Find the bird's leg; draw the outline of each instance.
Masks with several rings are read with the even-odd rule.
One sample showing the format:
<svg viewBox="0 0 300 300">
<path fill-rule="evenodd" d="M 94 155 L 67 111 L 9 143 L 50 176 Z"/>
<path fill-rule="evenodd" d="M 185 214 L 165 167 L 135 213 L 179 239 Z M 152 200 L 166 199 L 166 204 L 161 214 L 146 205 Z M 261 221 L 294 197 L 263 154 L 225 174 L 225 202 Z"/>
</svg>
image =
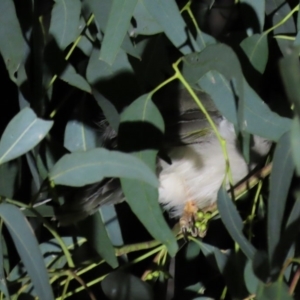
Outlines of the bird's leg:
<svg viewBox="0 0 300 300">
<path fill-rule="evenodd" d="M 190 232 L 191 232 L 192 236 L 198 236 L 198 230 L 195 226 L 195 222 L 198 209 L 197 204 L 196 206 L 195 202 L 190 200 L 186 202 L 182 216 L 179 221 L 181 230 L 184 234 Z"/>
<path fill-rule="evenodd" d="M 185 205 L 182 217 L 180 219 L 180 227 L 183 234 L 191 233 L 191 235 L 195 237 L 198 236 L 202 238 L 206 235 L 207 229 L 207 224 L 209 219 L 211 215 L 211 213 L 205 209 L 205 212 L 201 210 L 200 211 L 194 201 L 188 201 Z"/>
</svg>

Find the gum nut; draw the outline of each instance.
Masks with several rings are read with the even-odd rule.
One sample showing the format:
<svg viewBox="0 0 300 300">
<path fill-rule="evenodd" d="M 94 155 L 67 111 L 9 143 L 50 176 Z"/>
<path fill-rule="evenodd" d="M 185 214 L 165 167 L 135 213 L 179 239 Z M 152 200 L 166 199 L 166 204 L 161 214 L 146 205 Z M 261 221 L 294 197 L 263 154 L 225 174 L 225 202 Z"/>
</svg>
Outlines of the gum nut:
<svg viewBox="0 0 300 300">
<path fill-rule="evenodd" d="M 202 219 L 204 216 L 204 215 L 203 211 L 198 211 L 197 213 L 197 217 L 198 219 Z"/>
</svg>

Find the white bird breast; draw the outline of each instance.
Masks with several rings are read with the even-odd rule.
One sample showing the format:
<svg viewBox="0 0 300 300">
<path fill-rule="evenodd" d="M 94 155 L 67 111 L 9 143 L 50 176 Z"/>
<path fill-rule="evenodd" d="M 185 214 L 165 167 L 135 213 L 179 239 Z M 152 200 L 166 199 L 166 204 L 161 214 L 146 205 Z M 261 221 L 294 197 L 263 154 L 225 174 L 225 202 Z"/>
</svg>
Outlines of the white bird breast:
<svg viewBox="0 0 300 300">
<path fill-rule="evenodd" d="M 160 183 L 159 192 L 159 201 L 166 209 L 170 211 L 171 216 L 178 217 L 182 215 L 184 207 L 187 201 L 194 201 L 200 210 L 211 205 L 217 200 L 217 193 L 224 179 L 226 168 L 224 156 L 219 142 L 214 133 L 210 136 L 200 143 L 177 147 L 173 148 L 169 154 L 172 164 L 161 161 L 162 170 L 159 176 Z M 236 136 L 234 130 L 233 125 L 224 118 L 218 125 L 218 129 L 221 135 L 226 141 L 228 155 L 234 185 L 248 174 L 248 167 L 237 146 Z"/>
</svg>

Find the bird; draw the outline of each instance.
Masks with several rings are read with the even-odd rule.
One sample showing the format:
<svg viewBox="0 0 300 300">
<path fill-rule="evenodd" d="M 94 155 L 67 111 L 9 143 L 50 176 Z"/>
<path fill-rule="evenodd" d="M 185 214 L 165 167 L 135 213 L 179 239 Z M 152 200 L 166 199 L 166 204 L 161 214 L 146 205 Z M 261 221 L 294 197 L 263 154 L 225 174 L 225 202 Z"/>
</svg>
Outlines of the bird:
<svg viewBox="0 0 300 300">
<path fill-rule="evenodd" d="M 226 175 L 226 163 L 219 139 L 205 116 L 186 89 L 181 87 L 175 91 L 167 88 L 156 103 L 162 114 L 165 124 L 165 134 L 161 153 L 166 153 L 157 158 L 157 175 L 159 180 L 158 201 L 162 206 L 174 218 L 179 218 L 181 230 L 185 232 L 190 232 L 194 235 L 204 236 L 206 230 L 195 227 L 198 212 L 206 211 L 217 202 L 217 195 Z M 251 165 L 247 164 L 241 152 L 234 126 L 219 112 L 210 96 L 200 89 L 195 91 L 215 125 L 220 135 L 226 142 L 226 146 L 232 178 L 231 184 L 236 184 L 248 175 L 251 168 L 269 152 L 271 145 L 270 141 L 258 136 L 253 136 L 253 141 L 250 152 L 255 159 L 251 161 Z M 65 202 L 57 216 L 60 224 L 65 225 L 82 219 L 93 213 L 102 205 L 119 203 L 126 200 L 121 188 L 119 178 L 107 178 L 102 181 L 77 190 L 71 203 Z M 117 134 L 104 119 L 101 124 L 102 130 L 102 146 L 111 149 L 117 148 Z"/>
</svg>

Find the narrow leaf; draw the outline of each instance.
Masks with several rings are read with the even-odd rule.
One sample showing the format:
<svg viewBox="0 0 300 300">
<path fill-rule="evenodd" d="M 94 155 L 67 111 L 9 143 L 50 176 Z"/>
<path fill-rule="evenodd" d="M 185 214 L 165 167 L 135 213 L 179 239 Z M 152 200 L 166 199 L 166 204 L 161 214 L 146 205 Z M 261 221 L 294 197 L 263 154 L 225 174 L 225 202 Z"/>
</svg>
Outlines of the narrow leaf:
<svg viewBox="0 0 300 300">
<path fill-rule="evenodd" d="M 291 146 L 290 139 L 290 132 L 286 132 L 280 139 L 276 147 L 274 155 L 272 171 L 270 177 L 270 192 L 268 200 L 268 251 L 270 263 L 272 263 L 276 247 L 280 241 L 282 224 L 283 217 L 285 209 L 285 206 L 289 189 L 294 171 L 294 164 L 292 156 Z"/>
<path fill-rule="evenodd" d="M 11 160 L 22 155 L 30 150 L 38 144 L 45 136 L 49 131 L 53 125 L 53 121 L 45 121 L 41 119 L 37 118 L 36 114 L 29 108 L 26 108 L 21 111 L 10 121 L 5 130 L 2 136 L 0 143 L 0 164 Z"/>
<path fill-rule="evenodd" d="M 300 80 L 300 67 L 298 55 L 298 50 L 295 49 L 295 51 L 293 51 L 288 55 L 287 55 L 279 61 L 279 67 L 286 94 L 290 102 L 295 105 L 296 112 L 300 117 L 300 88 L 299 84 Z"/>
<path fill-rule="evenodd" d="M 249 242 L 245 237 L 243 233 L 243 224 L 242 220 L 235 207 L 232 201 L 229 197 L 225 189 L 223 187 L 219 190 L 217 203 L 221 218 L 226 228 L 231 236 L 235 242 L 237 242 L 241 249 L 247 257 L 251 260 L 253 259 L 256 250 Z"/>
<path fill-rule="evenodd" d="M 28 222 L 19 209 L 12 205 L 4 203 L 0 204 L 0 214 L 4 222 L 7 227 L 10 234 L 18 252 L 27 271 L 33 283 L 35 291 L 39 299 L 51 300 L 54 299 L 53 293 L 51 287 L 49 283 L 49 279 L 42 255 L 41 254 L 38 243 Z"/>
<path fill-rule="evenodd" d="M 87 239 L 90 244 L 103 259 L 113 268 L 118 267 L 118 262 L 116 257 L 114 248 L 109 238 L 99 210 L 99 211 L 80 222 L 79 225 L 80 230 Z"/>
<path fill-rule="evenodd" d="M 300 121 L 298 116 L 295 116 L 292 124 L 291 133 L 291 139 L 292 153 L 294 161 L 296 168 L 297 174 L 300 175 L 300 156 L 299 152 L 300 146 Z"/>
<path fill-rule="evenodd" d="M 117 151 L 110 151 L 105 149 L 98 148 L 82 152 L 76 152 L 64 155 L 54 166 L 49 174 L 49 178 L 56 184 L 59 184 L 71 186 L 82 186 L 100 181 L 106 177 L 122 177 L 141 180 L 155 187 L 158 187 L 158 181 L 155 175 L 143 162 L 129 154 L 124 153 Z"/>
<path fill-rule="evenodd" d="M 7 69 L 11 80 L 16 82 L 15 73 L 19 68 L 24 56 L 25 48 L 25 42 L 17 16 L 13 0 L 0 0 L 0 11 L 2 12 L 0 20 L 0 52 L 2 56 Z"/>
</svg>

